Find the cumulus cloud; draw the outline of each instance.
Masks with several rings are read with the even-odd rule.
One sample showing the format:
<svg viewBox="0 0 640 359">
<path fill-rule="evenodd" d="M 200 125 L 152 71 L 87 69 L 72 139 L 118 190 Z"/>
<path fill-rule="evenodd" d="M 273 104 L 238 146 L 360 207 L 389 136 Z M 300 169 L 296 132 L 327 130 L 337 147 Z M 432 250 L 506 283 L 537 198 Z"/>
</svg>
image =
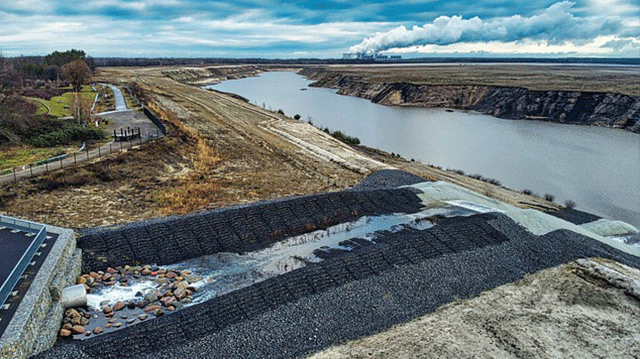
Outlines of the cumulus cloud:
<svg viewBox="0 0 640 359">
<path fill-rule="evenodd" d="M 517 15 L 484 20 L 477 17 L 465 19 L 460 16 L 442 16 L 437 18 L 432 22 L 421 26 L 415 26 L 411 29 L 401 26 L 365 39 L 360 43 L 351 47 L 349 52 L 366 52 L 371 53 L 396 48 L 401 48 L 419 45 L 447 45 L 459 43 L 489 42 L 493 41 L 508 42 L 527 40 L 535 40 L 544 41 L 549 44 L 561 44 L 567 41 L 583 41 L 593 39 L 599 36 L 616 34 L 622 30 L 623 25 L 620 19 L 609 17 L 583 17 L 575 16 L 573 12 L 574 2 L 564 1 L 552 5 L 544 10 L 539 14 L 528 17 Z"/>
</svg>

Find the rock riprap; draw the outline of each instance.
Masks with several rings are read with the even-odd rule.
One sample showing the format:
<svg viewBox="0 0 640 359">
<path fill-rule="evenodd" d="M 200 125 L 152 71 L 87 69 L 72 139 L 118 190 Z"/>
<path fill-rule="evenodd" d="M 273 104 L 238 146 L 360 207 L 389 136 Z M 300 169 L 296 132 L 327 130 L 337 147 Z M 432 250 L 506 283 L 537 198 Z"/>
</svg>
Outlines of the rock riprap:
<svg viewBox="0 0 640 359">
<path fill-rule="evenodd" d="M 108 268 L 104 271 L 86 273 L 78 277 L 77 284 L 83 284 L 89 295 L 97 295 L 104 294 L 116 289 L 122 289 L 135 286 L 139 283 L 149 283 L 148 288 L 136 292 L 134 297 L 116 301 L 105 299 L 96 307 L 88 307 L 70 308 L 65 311 L 59 337 L 81 339 L 109 332 L 175 311 L 192 302 L 192 294 L 197 290 L 192 284 L 200 280 L 188 271 L 176 271 L 149 265 L 143 266 L 128 266 L 112 268 Z"/>
</svg>

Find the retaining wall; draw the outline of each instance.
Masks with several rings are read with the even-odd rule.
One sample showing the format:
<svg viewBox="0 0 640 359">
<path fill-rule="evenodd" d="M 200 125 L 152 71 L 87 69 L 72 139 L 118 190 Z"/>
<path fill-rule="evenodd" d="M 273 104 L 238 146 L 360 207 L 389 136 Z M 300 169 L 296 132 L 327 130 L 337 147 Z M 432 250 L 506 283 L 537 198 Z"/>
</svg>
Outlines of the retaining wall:
<svg viewBox="0 0 640 359">
<path fill-rule="evenodd" d="M 447 254 L 465 252 L 510 241 L 507 237 L 489 224 L 495 215 L 480 215 L 461 219 L 457 222 L 423 230 L 405 230 L 395 233 L 385 231 L 378 233 L 379 244 L 356 247 L 352 252 L 341 252 L 319 263 L 314 263 L 215 298 L 201 304 L 120 330 L 112 334 L 101 336 L 76 344 L 89 356 L 103 357 L 105 352 L 120 358 L 136 357 L 191 340 L 197 339 L 235 323 L 248 319 L 290 302 L 387 271 L 406 265 L 419 263 Z"/>
<path fill-rule="evenodd" d="M 411 188 L 363 191 L 351 191 L 321 194 L 226 208 L 178 217 L 172 217 L 131 224 L 116 229 L 96 228 L 87 231 L 78 241 L 78 247 L 83 250 L 83 268 L 85 272 L 105 269 L 110 267 L 139 264 L 159 264 L 166 265 L 193 258 L 223 252 L 239 253 L 262 249 L 282 238 L 303 233 L 356 219 L 364 216 L 397 213 L 414 213 L 420 210 L 422 203 Z"/>
<path fill-rule="evenodd" d="M 146 116 L 160 129 L 164 136 L 165 134 L 166 136 L 167 131 L 165 126 L 160 119 L 159 119 L 153 114 L 145 107 L 143 107 L 143 111 Z"/>
</svg>

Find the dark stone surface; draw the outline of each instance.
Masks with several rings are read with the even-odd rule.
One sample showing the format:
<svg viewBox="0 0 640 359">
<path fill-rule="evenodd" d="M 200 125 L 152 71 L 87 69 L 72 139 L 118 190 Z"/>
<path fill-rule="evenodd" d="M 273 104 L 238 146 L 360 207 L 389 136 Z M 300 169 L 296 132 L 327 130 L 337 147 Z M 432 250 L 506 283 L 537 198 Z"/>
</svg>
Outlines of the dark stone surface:
<svg viewBox="0 0 640 359">
<path fill-rule="evenodd" d="M 362 216 L 396 213 L 413 213 L 420 210 L 421 202 L 411 189 L 387 189 L 357 192 L 349 191 L 323 194 L 263 202 L 182 216 L 159 219 L 125 225 L 117 228 L 94 228 L 85 231 L 78 241 L 78 247 L 83 250 L 83 272 L 102 270 L 109 266 L 113 267 L 141 263 L 170 264 L 188 259 L 220 252 L 231 252 L 240 253 L 265 248 L 279 239 L 348 221 L 352 221 Z M 393 171 L 395 177 L 404 178 L 398 171 Z"/>
<path fill-rule="evenodd" d="M 43 358 L 173 358 L 178 357 L 201 358 L 217 357 L 232 358 L 286 358 L 299 357 L 343 341 L 362 337 L 425 314 L 452 300 L 476 295 L 482 291 L 520 279 L 526 274 L 581 258 L 596 256 L 612 259 L 631 266 L 640 267 L 639 259 L 591 239 L 566 230 L 559 230 L 543 236 L 534 236 L 505 216 L 498 214 L 485 214 L 461 219 L 458 223 L 447 224 L 423 231 L 402 231 L 380 244 L 360 247 L 352 252 L 272 278 L 251 287 L 224 295 L 155 320 L 144 322 L 119 331 L 116 335 L 104 335 L 80 342 L 62 343 L 38 357 Z M 414 247 L 441 242 L 454 252 L 437 255 Z M 466 237 L 479 232 L 486 238 L 498 238 L 495 245 L 485 241 L 472 241 Z M 476 226 L 479 230 L 469 233 L 468 226 Z M 291 296 L 281 295 L 285 287 Z M 393 253 L 400 255 L 393 260 Z"/>
<path fill-rule="evenodd" d="M 415 184 L 427 181 L 425 178 L 400 170 L 380 170 L 366 177 L 351 189 L 355 191 L 364 190 L 385 189 L 396 188 L 402 186 Z"/>
<path fill-rule="evenodd" d="M 596 221 L 602 218 L 601 217 L 588 213 L 580 211 L 573 209 L 567 208 L 552 212 L 549 212 L 549 214 L 569 222 L 574 224 L 579 225 Z"/>
</svg>

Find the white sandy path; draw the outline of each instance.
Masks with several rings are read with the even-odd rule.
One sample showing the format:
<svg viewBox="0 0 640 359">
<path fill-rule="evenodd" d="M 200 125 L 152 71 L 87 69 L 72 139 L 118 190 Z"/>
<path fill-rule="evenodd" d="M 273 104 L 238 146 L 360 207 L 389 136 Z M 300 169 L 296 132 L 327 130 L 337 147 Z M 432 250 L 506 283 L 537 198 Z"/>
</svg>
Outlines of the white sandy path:
<svg viewBox="0 0 640 359">
<path fill-rule="evenodd" d="M 619 241 L 607 237 L 639 232 L 636 228 L 624 222 L 601 219 L 599 221 L 582 225 L 576 225 L 545 213 L 531 209 L 521 209 L 482 195 L 478 193 L 447 182 L 425 182 L 411 186 L 424 192 L 419 195 L 425 206 L 437 205 L 438 202 L 466 201 L 484 207 L 488 207 L 503 213 L 536 235 L 542 235 L 560 229 L 567 229 L 594 239 L 625 252 L 640 257 L 640 247 L 627 245 Z"/>
</svg>

